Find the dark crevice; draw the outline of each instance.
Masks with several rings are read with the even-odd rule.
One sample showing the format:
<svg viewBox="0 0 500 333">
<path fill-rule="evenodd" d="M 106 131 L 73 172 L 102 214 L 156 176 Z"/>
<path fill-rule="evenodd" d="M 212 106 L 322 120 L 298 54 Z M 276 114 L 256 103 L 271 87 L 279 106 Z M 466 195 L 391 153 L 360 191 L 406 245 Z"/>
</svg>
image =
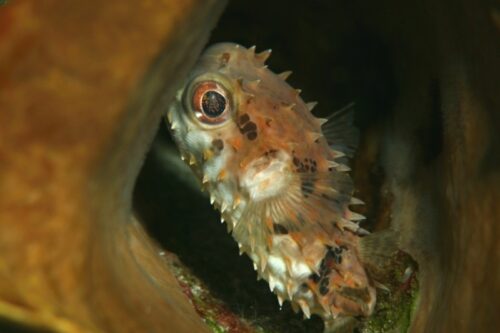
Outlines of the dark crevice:
<svg viewBox="0 0 500 333">
<path fill-rule="evenodd" d="M 22 325 L 20 324 L 4 318 L 0 318 L 0 332 L 5 333 L 55 333 L 54 331 L 41 328 L 31 327 L 26 325 Z"/>
<path fill-rule="evenodd" d="M 418 131 L 418 140 L 421 144 L 422 159 L 421 161 L 424 165 L 428 165 L 432 162 L 442 153 L 443 147 L 443 116 L 442 111 L 440 85 L 438 80 L 432 80 L 430 84 L 429 91 L 430 106 L 427 112 L 428 116 L 428 119 Z"/>
</svg>

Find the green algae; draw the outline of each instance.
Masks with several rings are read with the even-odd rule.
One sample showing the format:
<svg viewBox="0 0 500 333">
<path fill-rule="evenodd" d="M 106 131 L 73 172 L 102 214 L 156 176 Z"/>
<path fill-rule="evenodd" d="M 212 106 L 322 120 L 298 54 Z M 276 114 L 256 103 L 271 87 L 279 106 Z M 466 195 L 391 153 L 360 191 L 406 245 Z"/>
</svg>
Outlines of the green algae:
<svg viewBox="0 0 500 333">
<path fill-rule="evenodd" d="M 384 333 L 393 332 L 402 333 L 406 332 L 410 326 L 413 312 L 417 301 L 419 288 L 418 284 L 417 269 L 415 262 L 406 254 L 400 252 L 392 260 L 384 275 L 385 276 L 384 283 L 389 290 L 378 290 L 377 301 L 373 315 L 365 320 L 359 330 L 359 332 L 366 333 Z"/>
</svg>

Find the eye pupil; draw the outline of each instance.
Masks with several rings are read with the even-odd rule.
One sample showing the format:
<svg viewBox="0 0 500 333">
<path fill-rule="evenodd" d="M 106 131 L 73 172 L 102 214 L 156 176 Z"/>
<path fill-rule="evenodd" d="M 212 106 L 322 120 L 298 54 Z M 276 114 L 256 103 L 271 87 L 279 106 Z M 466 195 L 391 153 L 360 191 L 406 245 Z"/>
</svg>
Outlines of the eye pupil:
<svg viewBox="0 0 500 333">
<path fill-rule="evenodd" d="M 191 115 L 195 117 L 196 121 L 204 125 L 221 125 L 225 123 L 230 119 L 232 106 L 231 100 L 231 95 L 227 88 L 222 84 L 213 80 L 197 81 L 196 79 L 193 86 L 188 87 L 186 98 L 189 96 L 190 100 L 185 99 L 185 105 L 191 111 Z"/>
<path fill-rule="evenodd" d="M 216 118 L 220 116 L 224 112 L 226 108 L 226 101 L 225 97 L 216 91 L 207 91 L 202 98 L 202 110 L 205 115 L 210 118 Z"/>
</svg>

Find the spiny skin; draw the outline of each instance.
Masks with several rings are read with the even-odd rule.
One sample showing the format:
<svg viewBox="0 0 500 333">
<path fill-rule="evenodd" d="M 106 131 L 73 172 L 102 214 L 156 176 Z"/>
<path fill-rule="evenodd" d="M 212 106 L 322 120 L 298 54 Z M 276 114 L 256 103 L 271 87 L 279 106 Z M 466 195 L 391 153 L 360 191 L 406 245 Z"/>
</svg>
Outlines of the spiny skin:
<svg viewBox="0 0 500 333">
<path fill-rule="evenodd" d="M 252 260 L 259 276 L 265 279 L 281 304 L 285 300 L 290 300 L 294 309 L 300 308 L 306 317 L 316 313 L 331 323 L 338 317 L 367 316 L 372 313 L 377 295 L 359 259 L 358 250 L 360 236 L 366 233 L 356 222 L 364 217 L 349 210 L 348 205 L 361 203 L 352 196 L 353 188 L 345 161 L 353 152 L 355 133 L 348 120 L 349 113 L 336 114 L 328 121 L 314 117 L 310 111 L 315 103 L 305 104 L 298 92 L 284 81 L 289 73 L 277 75 L 263 65 L 270 52 L 255 54 L 254 48 L 247 49 L 236 44 L 224 43 L 212 46 L 204 53 L 167 113 L 173 135 L 184 159 L 198 176 L 238 244 L 242 253 L 246 253 Z"/>
</svg>

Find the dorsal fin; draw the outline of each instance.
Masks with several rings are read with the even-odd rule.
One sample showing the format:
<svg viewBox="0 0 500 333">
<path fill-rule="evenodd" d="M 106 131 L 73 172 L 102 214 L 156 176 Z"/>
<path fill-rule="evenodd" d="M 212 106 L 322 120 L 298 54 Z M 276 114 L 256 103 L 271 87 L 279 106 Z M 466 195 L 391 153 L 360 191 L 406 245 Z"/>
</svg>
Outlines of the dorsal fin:
<svg viewBox="0 0 500 333">
<path fill-rule="evenodd" d="M 349 158 L 353 157 L 358 145 L 359 137 L 359 131 L 353 126 L 354 112 L 354 103 L 350 103 L 341 109 L 335 112 L 327 118 L 328 120 L 322 127 L 323 133 L 332 149 L 338 151 L 342 152 Z"/>
</svg>

